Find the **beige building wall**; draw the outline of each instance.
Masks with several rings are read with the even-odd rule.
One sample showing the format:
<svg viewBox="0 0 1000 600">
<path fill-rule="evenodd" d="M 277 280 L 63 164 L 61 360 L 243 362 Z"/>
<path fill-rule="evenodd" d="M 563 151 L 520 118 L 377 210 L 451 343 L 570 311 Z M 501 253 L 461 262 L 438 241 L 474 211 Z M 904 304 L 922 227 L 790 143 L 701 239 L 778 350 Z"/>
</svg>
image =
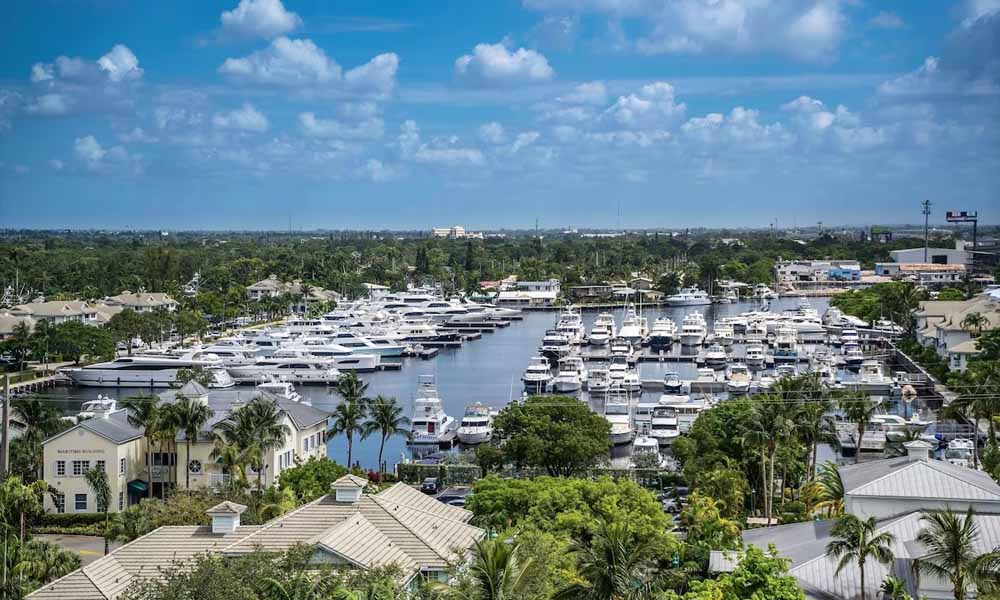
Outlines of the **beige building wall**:
<svg viewBox="0 0 1000 600">
<path fill-rule="evenodd" d="M 115 512 L 128 504 L 127 482 L 136 478 L 142 478 L 143 474 L 137 466 L 143 459 L 141 437 L 119 445 L 86 429 L 78 428 L 55 438 L 44 445 L 44 480 L 64 495 L 64 510 L 60 511 L 49 493 L 44 496 L 44 509 L 49 512 L 97 512 L 96 499 L 83 474 L 87 469 L 96 467 L 99 461 L 103 461 L 111 492 L 111 505 L 108 511 Z M 77 504 L 77 495 L 85 495 L 85 504 Z M 59 462 L 64 466 L 60 475 Z M 78 463 L 75 469 L 74 462 Z"/>
</svg>

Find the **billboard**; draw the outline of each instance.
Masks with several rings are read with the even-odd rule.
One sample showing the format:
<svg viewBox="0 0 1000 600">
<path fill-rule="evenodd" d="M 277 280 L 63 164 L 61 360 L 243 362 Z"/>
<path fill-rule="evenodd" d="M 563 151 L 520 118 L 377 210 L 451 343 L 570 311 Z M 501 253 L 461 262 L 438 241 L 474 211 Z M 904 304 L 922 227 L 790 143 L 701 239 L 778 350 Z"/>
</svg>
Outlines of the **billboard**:
<svg viewBox="0 0 1000 600">
<path fill-rule="evenodd" d="M 966 222 L 975 221 L 977 218 L 977 211 L 947 211 L 946 216 L 946 220 L 949 222 Z"/>
</svg>

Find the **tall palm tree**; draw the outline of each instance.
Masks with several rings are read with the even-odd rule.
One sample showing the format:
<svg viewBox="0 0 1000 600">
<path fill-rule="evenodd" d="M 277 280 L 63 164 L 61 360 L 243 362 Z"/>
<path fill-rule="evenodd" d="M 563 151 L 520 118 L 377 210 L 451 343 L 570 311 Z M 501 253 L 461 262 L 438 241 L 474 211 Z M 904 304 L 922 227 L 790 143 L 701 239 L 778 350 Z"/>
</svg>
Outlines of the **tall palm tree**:
<svg viewBox="0 0 1000 600">
<path fill-rule="evenodd" d="M 773 492 L 775 469 L 775 459 L 779 446 L 789 438 L 794 430 L 794 423 L 788 418 L 788 405 L 778 395 L 766 394 L 753 398 L 750 426 L 743 438 L 760 449 L 764 510 L 769 526 L 773 509 Z"/>
<path fill-rule="evenodd" d="M 395 398 L 388 398 L 379 394 L 371 401 L 369 419 L 364 423 L 362 433 L 362 440 L 376 433 L 380 434 L 380 447 L 378 457 L 378 469 L 381 474 L 383 464 L 382 460 L 385 443 L 391 437 L 398 435 L 409 436 L 409 430 L 410 420 L 403 413 L 403 409 L 397 402 Z"/>
<path fill-rule="evenodd" d="M 223 434 L 216 430 L 213 442 L 213 448 L 210 454 L 210 458 L 214 459 L 223 466 L 224 473 L 229 474 L 231 479 L 238 488 L 244 489 L 248 486 L 246 474 L 247 457 L 241 448 L 235 443 L 228 440 Z"/>
<path fill-rule="evenodd" d="M 520 557 L 520 544 L 500 537 L 492 540 L 478 540 L 475 545 L 475 557 L 468 569 L 472 594 L 468 590 L 441 584 L 435 586 L 433 590 L 446 599 L 464 600 L 470 596 L 478 600 L 514 600 L 521 597 L 520 592 L 526 576 L 532 565 L 532 559 L 522 561 Z"/>
<path fill-rule="evenodd" d="M 891 547 L 895 540 L 894 535 L 888 532 L 879 532 L 875 517 L 863 520 L 852 514 L 846 514 L 840 518 L 831 531 L 832 539 L 826 546 L 826 553 L 839 560 L 835 573 L 837 577 L 849 564 L 856 563 L 859 569 L 861 600 L 865 599 L 865 581 L 866 565 L 870 560 L 889 566 L 895 558 Z"/>
<path fill-rule="evenodd" d="M 346 401 L 366 401 L 365 395 L 368 388 L 368 384 L 359 378 L 354 371 L 347 371 L 340 376 L 334 386 L 334 391 Z"/>
<path fill-rule="evenodd" d="M 152 530 L 152 526 L 147 511 L 138 506 L 134 506 L 122 511 L 115 513 L 111 520 L 107 535 L 111 539 L 125 543 L 131 542 Z"/>
<path fill-rule="evenodd" d="M 176 403 L 172 405 L 172 414 L 175 425 L 185 433 L 186 457 L 187 463 L 185 467 L 185 488 L 190 490 L 190 473 L 191 447 L 192 441 L 197 441 L 198 436 L 211 417 L 212 413 L 208 406 L 195 399 L 178 394 Z"/>
<path fill-rule="evenodd" d="M 833 461 L 825 461 L 818 469 L 815 479 L 807 485 L 804 491 L 807 499 L 816 511 L 826 510 L 829 516 L 840 516 L 844 509 L 844 485 L 837 466 Z"/>
<path fill-rule="evenodd" d="M 814 478 L 816 474 L 818 447 L 822 444 L 826 444 L 838 449 L 840 444 L 834 419 L 829 413 L 832 408 L 832 402 L 826 397 L 802 402 L 796 409 L 794 417 L 794 430 L 801 443 L 808 448 L 809 452 L 806 463 L 808 478 Z"/>
<path fill-rule="evenodd" d="M 966 330 L 974 337 L 979 337 L 984 329 L 990 326 L 990 321 L 986 316 L 977 312 L 973 312 L 966 315 L 962 320 L 960 324 L 961 327 Z"/>
<path fill-rule="evenodd" d="M 844 394 L 839 401 L 840 407 L 846 419 L 856 424 L 856 446 L 854 463 L 859 463 L 863 438 L 866 427 L 871 421 L 878 407 L 878 402 L 874 401 L 864 392 L 858 391 Z"/>
<path fill-rule="evenodd" d="M 30 542 L 24 546 L 19 560 L 12 570 L 15 575 L 41 582 L 53 581 L 70 573 L 80 568 L 80 558 L 76 553 L 64 550 L 54 544 L 49 544 Z"/>
<path fill-rule="evenodd" d="M 575 583 L 557 592 L 553 598 L 557 600 L 579 599 L 584 600 L 608 600 L 638 597 L 648 589 L 648 579 L 652 565 L 653 545 L 645 538 L 636 536 L 627 522 L 608 523 L 602 520 L 589 544 L 579 540 L 575 542 L 574 548 L 578 555 L 578 572 L 585 583 Z"/>
<path fill-rule="evenodd" d="M 154 427 L 153 438 L 157 441 L 159 450 L 165 461 L 167 480 L 161 487 L 161 499 L 166 497 L 167 490 L 176 484 L 176 438 L 178 427 L 174 404 L 164 404 L 158 408 L 158 412 Z"/>
<path fill-rule="evenodd" d="M 111 492 L 106 470 L 102 468 L 95 467 L 85 472 L 84 476 L 88 485 L 93 492 L 95 497 L 97 512 L 104 514 L 104 554 L 107 555 L 109 551 L 109 514 L 111 498 Z"/>
<path fill-rule="evenodd" d="M 328 436 L 336 436 L 342 434 L 346 436 L 348 445 L 347 464 L 348 470 L 352 466 L 354 434 L 364 435 L 365 419 L 367 415 L 367 404 L 361 401 L 351 400 L 345 400 L 335 407 L 332 418 L 333 422 L 328 432 Z"/>
<path fill-rule="evenodd" d="M 152 441 L 154 437 L 156 423 L 158 418 L 158 398 L 154 396 L 135 396 L 123 400 L 122 405 L 127 411 L 127 420 L 132 427 L 143 430 L 146 449 L 146 469 L 148 481 L 147 492 L 147 498 L 152 498 Z"/>
<path fill-rule="evenodd" d="M 267 452 L 282 446 L 290 431 L 284 420 L 283 412 L 273 400 L 258 396 L 216 425 L 215 430 L 225 443 L 234 444 L 240 449 L 246 463 L 254 467 L 257 472 L 257 491 L 263 491 L 263 472 L 267 462 L 266 458 Z"/>
<path fill-rule="evenodd" d="M 997 574 L 1000 563 L 997 552 L 978 555 L 975 549 L 979 534 L 974 511 L 970 506 L 964 517 L 947 510 L 930 511 L 920 517 L 921 527 L 916 539 L 924 547 L 926 554 L 914 561 L 913 570 L 918 576 L 929 575 L 951 583 L 955 600 L 966 600 L 969 586 L 976 586 L 981 592 L 1000 584 Z"/>
</svg>

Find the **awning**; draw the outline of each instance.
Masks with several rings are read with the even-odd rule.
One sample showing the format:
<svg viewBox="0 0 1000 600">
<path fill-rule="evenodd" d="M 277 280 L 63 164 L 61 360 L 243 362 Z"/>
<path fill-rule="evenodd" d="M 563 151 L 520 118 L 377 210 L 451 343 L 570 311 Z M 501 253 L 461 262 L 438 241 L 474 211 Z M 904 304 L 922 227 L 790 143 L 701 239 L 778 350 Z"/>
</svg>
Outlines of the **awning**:
<svg viewBox="0 0 1000 600">
<path fill-rule="evenodd" d="M 148 488 L 147 483 L 143 480 L 137 479 L 129 482 L 128 487 L 129 491 L 139 494 L 145 494 Z"/>
</svg>

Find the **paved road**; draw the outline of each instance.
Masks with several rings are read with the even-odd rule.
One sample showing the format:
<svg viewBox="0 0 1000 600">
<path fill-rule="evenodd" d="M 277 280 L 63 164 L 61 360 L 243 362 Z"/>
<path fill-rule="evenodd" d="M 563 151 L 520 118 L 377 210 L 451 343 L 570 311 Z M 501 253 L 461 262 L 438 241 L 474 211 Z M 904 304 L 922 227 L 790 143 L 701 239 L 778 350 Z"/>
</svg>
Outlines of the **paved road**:
<svg viewBox="0 0 1000 600">
<path fill-rule="evenodd" d="M 104 539 L 97 536 L 50 534 L 34 534 L 33 539 L 56 544 L 64 549 L 77 553 L 80 557 L 84 566 L 103 556 L 104 546 Z M 122 544 L 111 541 L 110 550 L 114 550 Z"/>
</svg>

